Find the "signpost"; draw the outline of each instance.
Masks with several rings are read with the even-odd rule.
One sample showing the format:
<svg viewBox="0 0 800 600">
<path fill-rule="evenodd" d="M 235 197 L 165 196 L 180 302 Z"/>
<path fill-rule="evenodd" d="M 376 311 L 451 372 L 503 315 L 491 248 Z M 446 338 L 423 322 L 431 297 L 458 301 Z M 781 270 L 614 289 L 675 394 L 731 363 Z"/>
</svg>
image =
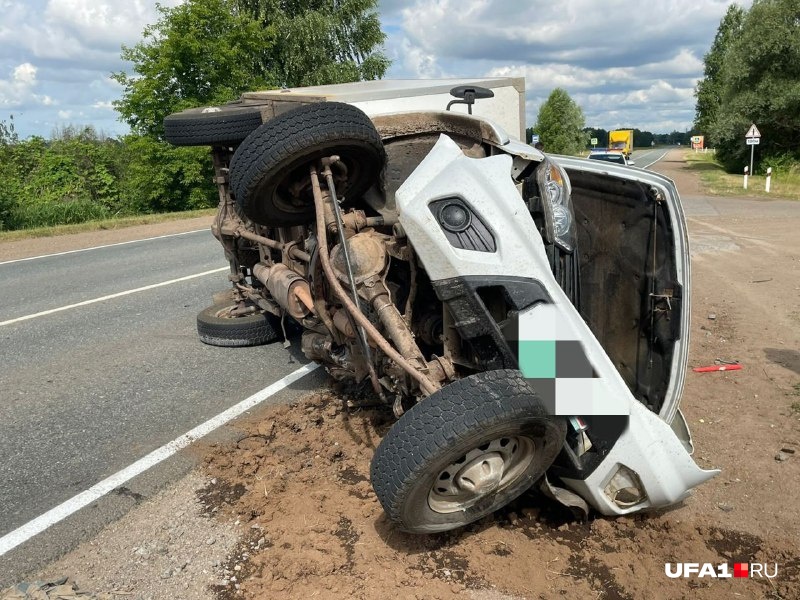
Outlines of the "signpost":
<svg viewBox="0 0 800 600">
<path fill-rule="evenodd" d="M 598 142 L 598 138 L 594 137 L 596 138 L 591 138 L 590 142 L 593 147 L 596 147 Z"/>
<path fill-rule="evenodd" d="M 754 146 L 759 144 L 761 135 L 758 129 L 755 124 L 752 124 L 750 128 L 746 134 L 746 144 L 750 145 L 751 149 L 750 166 L 749 171 L 752 175 L 753 170 L 753 166 Z"/>
</svg>

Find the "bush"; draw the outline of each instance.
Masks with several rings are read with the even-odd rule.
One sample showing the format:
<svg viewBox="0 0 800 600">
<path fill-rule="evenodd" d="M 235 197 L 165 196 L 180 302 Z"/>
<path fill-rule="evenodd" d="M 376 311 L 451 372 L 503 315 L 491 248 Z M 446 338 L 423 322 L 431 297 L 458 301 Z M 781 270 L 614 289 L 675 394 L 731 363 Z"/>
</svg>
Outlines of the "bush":
<svg viewBox="0 0 800 600">
<path fill-rule="evenodd" d="M 209 148 L 203 147 L 175 147 L 147 136 L 131 134 L 123 138 L 123 167 L 121 173 L 121 205 L 128 214 L 168 212 L 206 208 L 216 206 L 218 199 L 216 188 L 212 185 L 213 171 Z"/>
<path fill-rule="evenodd" d="M 117 216 L 189 210 L 216 206 L 217 192 L 211 183 L 213 173 L 208 148 L 177 148 L 149 137 L 132 135 L 119 139 L 106 138 L 89 127 L 81 129 L 68 127 L 56 132 L 51 140 L 35 137 L 22 141 L 15 140 L 0 146 L 0 230 L 18 229 L 76 223 Z"/>
<path fill-rule="evenodd" d="M 757 168 L 753 169 L 760 173 L 766 174 L 767 168 L 772 168 L 773 172 L 790 173 L 796 173 L 800 172 L 800 157 L 792 153 L 785 153 L 765 157 L 760 163 Z"/>
</svg>

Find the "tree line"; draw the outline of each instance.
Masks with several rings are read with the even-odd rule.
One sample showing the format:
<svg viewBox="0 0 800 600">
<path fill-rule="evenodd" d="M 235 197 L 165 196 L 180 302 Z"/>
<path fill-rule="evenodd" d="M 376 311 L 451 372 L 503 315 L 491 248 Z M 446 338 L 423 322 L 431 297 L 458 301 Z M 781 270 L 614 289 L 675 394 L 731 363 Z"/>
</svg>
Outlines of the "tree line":
<svg viewBox="0 0 800 600">
<path fill-rule="evenodd" d="M 789 169 L 800 161 L 800 6 L 796 0 L 755 0 L 749 10 L 735 4 L 730 6 L 721 21 L 710 49 L 704 58 L 704 76 L 696 88 L 696 106 L 695 129 L 706 137 L 716 149 L 717 158 L 729 172 L 740 172 L 749 161 L 750 150 L 745 141 L 745 134 L 754 122 L 762 135 L 756 150 L 756 171 L 763 171 L 769 166 Z"/>
<path fill-rule="evenodd" d="M 633 127 L 622 126 L 615 129 L 625 130 L 628 129 L 634 131 L 634 143 L 635 147 L 646 147 L 668 145 L 682 145 L 689 146 L 691 142 L 691 137 L 695 134 L 694 130 L 684 131 L 680 131 L 674 130 L 668 133 L 655 133 Z M 607 147 L 609 130 L 601 128 L 593 128 L 589 127 L 585 129 L 590 139 L 597 138 L 597 147 Z"/>
<path fill-rule="evenodd" d="M 159 6 L 160 17 L 156 23 L 145 28 L 141 42 L 122 49 L 122 58 L 132 63 L 132 73 L 120 72 L 111 76 L 123 86 L 122 97 L 113 104 L 132 133 L 113 139 L 89 127 L 67 127 L 53 132 L 50 139 L 36 137 L 20 140 L 12 118 L 0 121 L 0 229 L 16 229 L 84 221 L 122 215 L 184 210 L 214 206 L 217 200 L 208 148 L 175 148 L 163 140 L 163 117 L 187 108 L 221 104 L 239 97 L 243 91 L 347 82 L 382 77 L 390 62 L 379 50 L 385 38 L 376 11 L 376 0 L 190 0 L 174 8 Z"/>
</svg>

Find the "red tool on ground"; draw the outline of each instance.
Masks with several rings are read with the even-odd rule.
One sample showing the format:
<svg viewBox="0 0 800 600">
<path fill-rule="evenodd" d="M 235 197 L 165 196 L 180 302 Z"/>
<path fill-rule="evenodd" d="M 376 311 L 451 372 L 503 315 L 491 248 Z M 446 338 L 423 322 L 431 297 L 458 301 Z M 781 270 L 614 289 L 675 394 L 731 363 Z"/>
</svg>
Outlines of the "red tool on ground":
<svg viewBox="0 0 800 600">
<path fill-rule="evenodd" d="M 727 361 L 720 359 L 716 359 L 714 365 L 710 366 L 696 367 L 691 370 L 700 373 L 705 372 L 732 371 L 742 369 L 742 365 L 737 361 Z"/>
</svg>

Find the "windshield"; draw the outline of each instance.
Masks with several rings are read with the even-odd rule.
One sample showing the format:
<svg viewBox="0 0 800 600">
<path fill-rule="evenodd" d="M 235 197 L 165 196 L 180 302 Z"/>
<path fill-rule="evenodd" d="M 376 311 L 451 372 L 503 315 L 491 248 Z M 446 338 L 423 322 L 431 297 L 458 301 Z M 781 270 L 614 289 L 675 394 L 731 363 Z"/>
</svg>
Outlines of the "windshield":
<svg viewBox="0 0 800 600">
<path fill-rule="evenodd" d="M 620 154 L 591 154 L 589 157 L 590 159 L 599 160 L 621 164 L 626 164 L 624 157 Z"/>
</svg>

